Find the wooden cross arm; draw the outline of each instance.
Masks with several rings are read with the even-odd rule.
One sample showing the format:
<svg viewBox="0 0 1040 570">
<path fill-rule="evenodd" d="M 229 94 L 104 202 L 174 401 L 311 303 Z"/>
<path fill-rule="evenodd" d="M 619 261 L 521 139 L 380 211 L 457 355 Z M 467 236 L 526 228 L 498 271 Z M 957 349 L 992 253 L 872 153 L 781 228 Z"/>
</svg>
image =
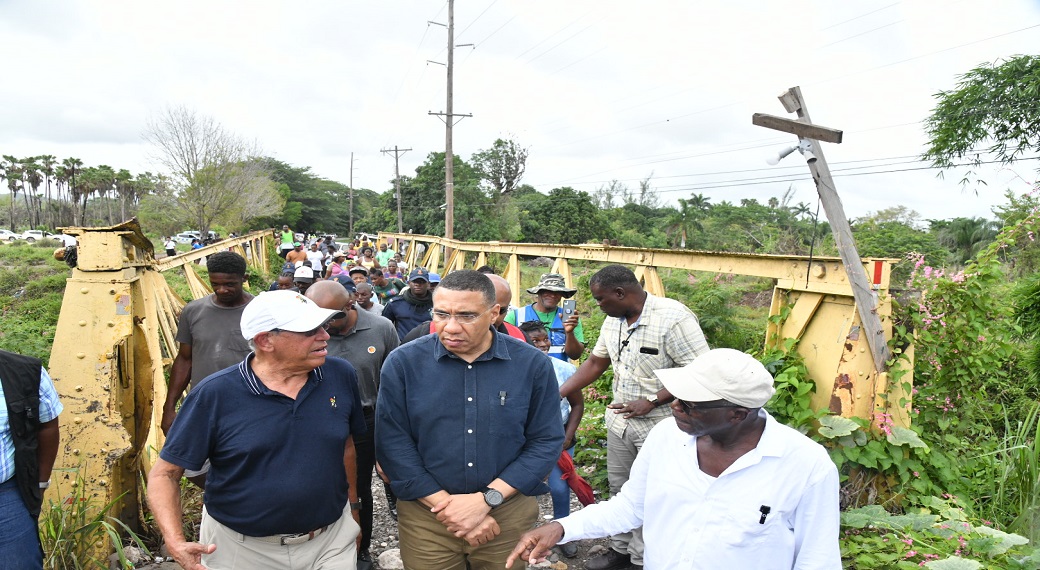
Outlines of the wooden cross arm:
<svg viewBox="0 0 1040 570">
<path fill-rule="evenodd" d="M 842 143 L 843 131 L 823 126 L 802 122 L 798 120 L 781 117 L 763 113 L 754 113 L 751 120 L 754 125 L 797 135 L 802 138 L 806 138 L 825 142 L 836 143 Z"/>
</svg>

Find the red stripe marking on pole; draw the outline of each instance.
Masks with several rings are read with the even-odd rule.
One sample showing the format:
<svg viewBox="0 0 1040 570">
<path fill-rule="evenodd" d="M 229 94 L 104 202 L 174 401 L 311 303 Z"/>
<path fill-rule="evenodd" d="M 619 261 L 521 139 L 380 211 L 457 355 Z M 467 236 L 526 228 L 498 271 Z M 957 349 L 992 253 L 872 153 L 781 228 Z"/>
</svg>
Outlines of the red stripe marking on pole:
<svg viewBox="0 0 1040 570">
<path fill-rule="evenodd" d="M 882 272 L 882 261 L 874 261 L 874 268 L 873 285 L 880 285 Z"/>
</svg>

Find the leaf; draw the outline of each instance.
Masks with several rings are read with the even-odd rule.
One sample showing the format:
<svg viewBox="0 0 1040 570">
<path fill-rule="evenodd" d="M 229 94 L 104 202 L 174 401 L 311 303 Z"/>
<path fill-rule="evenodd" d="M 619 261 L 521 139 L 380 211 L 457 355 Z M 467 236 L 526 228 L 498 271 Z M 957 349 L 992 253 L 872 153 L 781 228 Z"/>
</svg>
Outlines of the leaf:
<svg viewBox="0 0 1040 570">
<path fill-rule="evenodd" d="M 894 445 L 907 445 L 913 448 L 919 448 L 928 449 L 928 447 L 913 430 L 899 426 L 893 426 L 890 433 L 887 436 L 887 440 Z"/>
<path fill-rule="evenodd" d="M 859 425 L 851 419 L 833 415 L 828 415 L 820 418 L 820 422 L 821 426 L 818 431 L 821 436 L 829 438 L 835 438 L 850 435 L 859 428 Z"/>
<path fill-rule="evenodd" d="M 978 570 L 984 566 L 980 563 L 973 560 L 961 558 L 957 556 L 952 556 L 942 560 L 936 560 L 925 563 L 925 567 L 934 570 Z"/>
<path fill-rule="evenodd" d="M 980 526 L 973 529 L 979 534 L 997 539 L 997 542 L 985 552 L 991 557 L 1006 553 L 1007 551 L 1016 546 L 1020 546 L 1028 543 L 1029 539 L 1017 534 L 1011 534 L 986 526 Z"/>
</svg>

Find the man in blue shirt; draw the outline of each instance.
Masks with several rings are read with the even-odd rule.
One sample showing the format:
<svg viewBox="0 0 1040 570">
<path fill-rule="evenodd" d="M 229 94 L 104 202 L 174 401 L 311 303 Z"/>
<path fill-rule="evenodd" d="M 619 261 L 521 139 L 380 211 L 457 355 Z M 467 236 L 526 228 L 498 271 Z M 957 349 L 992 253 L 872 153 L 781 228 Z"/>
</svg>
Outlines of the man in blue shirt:
<svg viewBox="0 0 1040 570">
<path fill-rule="evenodd" d="M 298 293 L 287 291 L 262 292 L 242 311 L 241 332 L 254 350 L 243 362 L 207 377 L 187 396 L 148 480 L 149 502 L 170 554 L 187 570 L 234 568 L 267 569 L 301 568 L 354 569 L 356 562 L 355 542 L 359 534 L 354 433 L 364 433 L 365 427 L 355 370 L 347 361 L 327 357 L 328 321 L 345 316 L 343 311 L 324 309 Z M 212 465 L 207 478 L 199 543 L 186 543 L 182 530 L 179 481 L 185 469 L 198 469 L 207 458 Z"/>
<path fill-rule="evenodd" d="M 389 301 L 383 310 L 382 315 L 394 323 L 400 339 L 404 338 L 412 329 L 429 319 L 429 312 L 432 307 L 432 275 L 425 268 L 417 267 L 409 273 L 408 288 Z"/>
<path fill-rule="evenodd" d="M 38 532 L 37 519 L 41 509 L 43 491 L 47 488 L 59 445 L 58 416 L 63 409 L 50 377 L 38 359 L 0 351 L 0 530 L 0 560 L 24 569 L 42 569 L 43 557 Z"/>
<path fill-rule="evenodd" d="M 502 568 L 515 542 L 538 518 L 538 506 L 534 496 L 548 491 L 544 481 L 562 451 L 563 436 L 556 379 L 549 358 L 523 342 L 495 332 L 491 325 L 499 315 L 494 286 L 488 277 L 469 269 L 448 273 L 434 294 L 432 316 L 438 331 L 402 346 L 389 355 L 382 369 L 376 416 L 376 454 L 398 497 L 399 533 L 402 558 L 406 568 L 465 568 L 481 570 Z"/>
</svg>

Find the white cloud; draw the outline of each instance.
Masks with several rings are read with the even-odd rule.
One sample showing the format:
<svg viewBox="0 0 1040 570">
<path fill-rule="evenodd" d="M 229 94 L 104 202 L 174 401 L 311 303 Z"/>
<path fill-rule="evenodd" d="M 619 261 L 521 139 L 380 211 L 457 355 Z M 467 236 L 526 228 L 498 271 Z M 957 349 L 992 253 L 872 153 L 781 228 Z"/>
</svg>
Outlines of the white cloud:
<svg viewBox="0 0 1040 570">
<path fill-rule="evenodd" d="M 562 184 L 589 191 L 616 177 L 632 186 L 650 174 L 667 202 L 700 191 L 716 201 L 779 196 L 790 181 L 724 187 L 734 181 L 803 172 L 795 156 L 769 170 L 762 159 L 792 138 L 750 125 L 752 112 L 784 113 L 775 96 L 788 87 L 800 84 L 816 122 L 846 130 L 845 143 L 825 147 L 850 217 L 901 203 L 931 218 L 986 214 L 1008 185 L 1024 189 L 1022 181 L 995 169 L 988 171 L 992 186 L 980 197 L 960 191 L 957 172 L 939 181 L 931 170 L 848 177 L 840 169 L 871 163 L 880 171 L 921 166 L 893 159 L 869 163 L 855 161 L 920 155 L 925 139 L 920 123 L 934 104 L 933 93 L 954 87 L 956 76 L 983 62 L 1040 49 L 1039 29 L 1016 31 L 1040 24 L 1040 7 L 1027 0 L 1006 0 L 986 6 L 968 0 L 840 3 L 811 0 L 732 2 L 545 0 L 457 1 L 457 43 L 478 43 L 456 51 L 455 113 L 473 113 L 455 128 L 455 152 L 465 158 L 504 135 L 532 148 L 526 180 L 545 191 Z M 445 69 L 425 60 L 445 61 L 446 30 L 425 21 L 447 22 L 443 4 L 407 0 L 356 3 L 195 0 L 161 4 L 114 0 L 10 0 L 0 3 L 0 50 L 8 55 L 0 104 L 5 116 L 0 152 L 14 155 L 55 154 L 137 171 L 156 170 L 139 135 L 149 115 L 168 105 L 186 104 L 210 115 L 276 157 L 346 183 L 352 151 L 355 155 L 354 185 L 382 191 L 388 188 L 394 164 L 378 150 L 393 145 L 415 149 L 402 157 L 401 172 L 411 173 L 431 151 L 444 149 L 444 124 L 426 113 L 445 110 Z M 812 186 L 801 181 L 794 200 L 815 203 Z M 1030 179 L 1033 167 L 1023 164 L 1016 170 Z"/>
</svg>

